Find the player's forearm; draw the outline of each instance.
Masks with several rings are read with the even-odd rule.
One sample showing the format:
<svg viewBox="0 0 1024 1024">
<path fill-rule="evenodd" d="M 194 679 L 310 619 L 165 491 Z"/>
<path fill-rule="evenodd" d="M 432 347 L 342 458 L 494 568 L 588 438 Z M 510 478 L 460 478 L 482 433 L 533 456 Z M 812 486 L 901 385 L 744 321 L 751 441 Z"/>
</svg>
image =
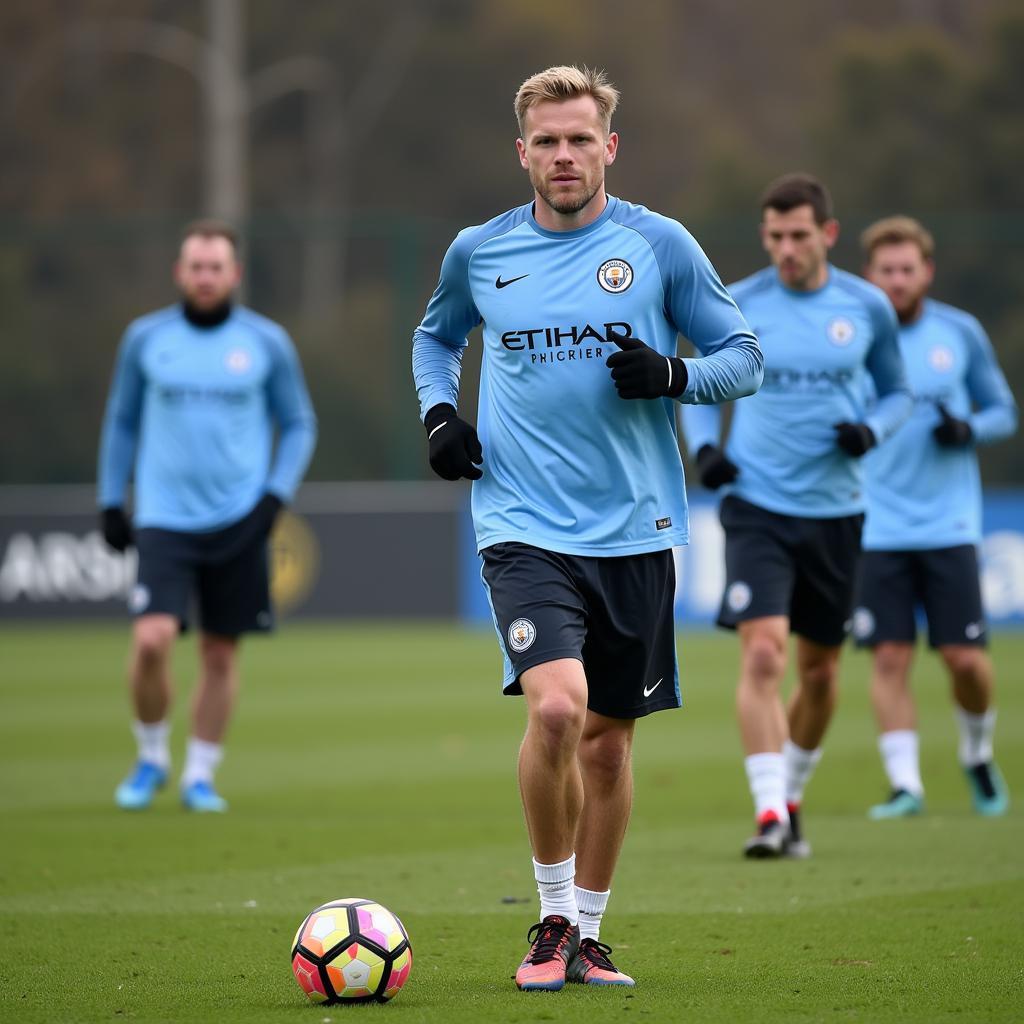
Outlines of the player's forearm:
<svg viewBox="0 0 1024 1024">
<path fill-rule="evenodd" d="M 718 404 L 742 398 L 756 393 L 763 380 L 763 355 L 759 345 L 753 337 L 741 337 L 732 343 L 702 358 L 684 359 L 688 375 L 688 384 L 679 399 L 683 404 L 702 405 Z"/>
<path fill-rule="evenodd" d="M 987 407 L 972 414 L 968 419 L 974 441 L 978 444 L 991 444 L 1008 438 L 1016 432 L 1018 424 L 1018 413 L 1015 405 L 1005 405 L 1001 404 Z"/>
<path fill-rule="evenodd" d="M 696 453 L 707 445 L 719 447 L 721 439 L 721 416 L 719 408 L 713 405 L 684 405 L 681 412 L 683 429 L 687 447 L 691 453 Z"/>
<path fill-rule="evenodd" d="M 101 444 L 98 471 L 98 489 L 97 498 L 99 507 L 105 508 L 123 505 L 127 487 L 131 474 L 137 442 L 137 435 L 135 431 L 116 421 L 108 421 L 104 426 Z"/>
<path fill-rule="evenodd" d="M 412 353 L 412 369 L 420 405 L 421 418 L 434 406 L 443 403 L 458 407 L 458 402 L 462 355 L 465 348 L 452 346 L 418 329 L 414 334 Z"/>
<path fill-rule="evenodd" d="M 286 502 L 291 502 L 306 471 L 315 449 L 317 437 L 317 426 L 315 417 L 308 417 L 291 423 L 282 429 L 278 443 L 274 464 L 267 481 L 266 488 L 268 492 L 277 496 Z"/>
<path fill-rule="evenodd" d="M 874 434 L 877 442 L 880 443 L 894 433 L 910 415 L 913 409 L 913 400 L 908 390 L 900 388 L 880 396 L 871 413 L 864 421 Z"/>
</svg>

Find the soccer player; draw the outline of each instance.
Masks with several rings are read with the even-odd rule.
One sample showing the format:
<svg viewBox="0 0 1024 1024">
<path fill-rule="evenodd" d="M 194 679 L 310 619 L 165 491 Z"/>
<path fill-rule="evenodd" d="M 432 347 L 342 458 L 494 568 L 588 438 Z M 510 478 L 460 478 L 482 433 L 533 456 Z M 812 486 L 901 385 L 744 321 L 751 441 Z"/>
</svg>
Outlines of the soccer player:
<svg viewBox="0 0 1024 1024">
<path fill-rule="evenodd" d="M 674 422 L 676 403 L 715 402 L 751 394 L 761 382 L 762 358 L 756 341 L 702 250 L 681 224 L 606 194 L 605 171 L 616 159 L 619 138 L 609 127 L 619 94 L 601 72 L 562 65 L 527 78 L 515 97 L 518 157 L 534 190 L 533 201 L 459 234 L 443 259 L 439 282 L 414 338 L 413 367 L 433 470 L 444 479 L 473 479 L 472 507 L 482 571 L 505 661 L 503 691 L 526 696 L 527 726 L 519 757 L 519 781 L 541 904 L 540 921 L 529 930 L 531 946 L 515 977 L 520 989 L 560 989 L 566 980 L 599 985 L 633 985 L 613 964 L 598 934 L 632 803 L 631 748 L 636 718 L 680 704 L 673 626 L 674 567 L 671 546 L 688 542 L 687 508 Z M 461 360 L 469 331 L 482 322 L 484 347 L 477 430 L 457 413 Z M 680 332 L 705 356 L 684 360 L 675 355 Z"/>
<path fill-rule="evenodd" d="M 993 758 L 993 669 L 986 645 L 976 549 L 981 540 L 981 498 L 976 446 L 1010 437 L 1017 427 L 1015 402 L 982 326 L 968 313 L 926 297 L 934 275 L 932 235 L 916 220 L 898 215 L 873 224 L 862 234 L 866 277 L 888 294 L 900 321 L 899 340 L 915 402 L 913 414 L 887 445 L 865 459 L 868 506 L 859 597 L 853 625 L 855 642 L 874 651 L 871 696 L 880 731 L 879 748 L 892 791 L 890 798 L 868 811 L 873 820 L 917 815 L 924 809 L 915 709 L 909 683 L 915 640 L 915 606 L 922 604 L 927 617 L 930 646 L 938 651 L 949 674 L 960 737 L 959 758 L 970 786 L 975 809 L 982 815 L 1002 815 L 1008 807 L 1008 791 Z"/>
<path fill-rule="evenodd" d="M 174 273 L 182 302 L 133 321 L 121 342 L 106 410 L 100 447 L 98 493 L 103 534 L 109 546 L 121 552 L 134 543 L 138 550 L 138 577 L 129 602 L 134 618 L 130 681 L 139 759 L 115 793 L 116 805 L 133 811 L 148 807 L 169 772 L 170 653 L 175 639 L 187 623 L 191 598 L 198 604 L 200 672 L 180 793 L 185 808 L 200 812 L 223 812 L 228 806 L 212 785 L 238 686 L 237 655 L 240 635 L 250 631 L 266 632 L 273 627 L 269 594 L 267 540 L 277 514 L 295 493 L 315 446 L 316 422 L 296 352 L 282 327 L 234 302 L 241 275 L 233 229 L 216 221 L 198 221 L 186 227 Z M 134 517 L 125 512 L 125 491 L 134 470 Z M 274 427 L 278 430 L 276 453 L 271 458 Z"/>
<path fill-rule="evenodd" d="M 809 856 L 810 847 L 800 830 L 800 802 L 816 764 L 836 700 L 838 660 L 852 609 L 864 506 L 859 458 L 893 434 L 912 407 L 899 352 L 895 314 L 881 290 L 830 265 L 828 255 L 840 232 L 826 187 L 809 174 L 787 174 L 770 185 L 762 197 L 761 239 L 772 265 L 729 288 L 762 345 L 765 362 L 764 386 L 756 396 L 736 406 L 726 450 L 720 449 L 720 417 L 715 407 L 684 407 L 684 427 L 704 487 L 729 487 L 719 512 L 725 535 L 726 583 L 717 624 L 738 631 L 741 652 L 736 705 L 748 779 L 755 807 L 756 831 L 743 850 L 748 857 Z M 797 683 L 786 711 L 780 697 L 791 632 L 796 634 Z M 880 398 L 871 415 L 865 415 L 863 390 L 870 377 Z"/>
</svg>

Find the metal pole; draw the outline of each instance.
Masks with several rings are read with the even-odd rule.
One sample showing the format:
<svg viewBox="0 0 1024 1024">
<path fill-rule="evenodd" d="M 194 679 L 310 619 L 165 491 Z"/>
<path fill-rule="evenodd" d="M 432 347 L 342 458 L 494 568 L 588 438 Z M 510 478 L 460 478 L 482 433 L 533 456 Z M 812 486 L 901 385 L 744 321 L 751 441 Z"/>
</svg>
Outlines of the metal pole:
<svg viewBox="0 0 1024 1024">
<path fill-rule="evenodd" d="M 208 41 L 204 56 L 205 163 L 204 204 L 209 215 L 224 219 L 244 230 L 249 211 L 249 197 L 246 154 L 246 125 L 247 107 L 243 61 L 243 0 L 205 0 Z"/>
</svg>

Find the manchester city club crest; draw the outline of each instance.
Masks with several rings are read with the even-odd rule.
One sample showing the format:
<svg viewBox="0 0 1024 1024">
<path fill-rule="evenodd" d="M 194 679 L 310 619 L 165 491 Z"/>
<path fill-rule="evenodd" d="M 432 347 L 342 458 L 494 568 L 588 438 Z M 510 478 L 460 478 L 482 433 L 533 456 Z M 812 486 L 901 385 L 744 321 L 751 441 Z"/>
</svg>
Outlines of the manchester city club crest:
<svg viewBox="0 0 1024 1024">
<path fill-rule="evenodd" d="M 228 370 L 234 373 L 240 374 L 246 372 L 250 367 L 252 363 L 252 358 L 250 352 L 243 348 L 234 348 L 227 353 L 224 360 L 225 365 Z"/>
<path fill-rule="evenodd" d="M 536 638 L 536 629 L 531 620 L 524 618 L 519 618 L 510 625 L 508 632 L 509 646 L 517 653 L 521 653 L 530 647 Z"/>
<path fill-rule="evenodd" d="M 929 364 L 936 372 L 943 373 L 947 373 L 953 368 L 955 360 L 954 355 L 951 349 L 944 345 L 936 345 L 930 349 L 927 356 Z"/>
<path fill-rule="evenodd" d="M 834 317 L 827 325 L 826 329 L 827 335 L 831 343 L 839 347 L 844 347 L 850 344 L 854 338 L 856 332 L 853 322 L 845 317 Z"/>
<path fill-rule="evenodd" d="M 597 272 L 597 280 L 601 287 L 607 292 L 614 294 L 626 291 L 632 283 L 634 274 L 632 268 L 629 263 L 621 259 L 610 259 L 601 264 Z"/>
</svg>

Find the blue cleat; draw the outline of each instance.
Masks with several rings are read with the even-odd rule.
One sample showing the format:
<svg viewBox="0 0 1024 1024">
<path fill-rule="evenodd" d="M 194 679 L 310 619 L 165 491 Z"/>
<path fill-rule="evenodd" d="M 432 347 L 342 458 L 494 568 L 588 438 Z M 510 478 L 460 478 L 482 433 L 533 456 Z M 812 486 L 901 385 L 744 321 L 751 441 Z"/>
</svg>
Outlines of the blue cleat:
<svg viewBox="0 0 1024 1024">
<path fill-rule="evenodd" d="M 225 813 L 229 806 L 226 800 L 216 793 L 211 783 L 207 781 L 196 781 L 181 789 L 181 798 L 183 806 L 187 810 L 199 813 Z"/>
<path fill-rule="evenodd" d="M 139 760 L 136 764 L 132 772 L 115 790 L 115 802 L 119 808 L 127 810 L 142 810 L 149 807 L 157 791 L 165 785 L 167 778 L 166 770 L 153 763 Z"/>
<path fill-rule="evenodd" d="M 1005 815 L 1009 805 L 1009 795 L 1007 786 L 997 766 L 994 761 L 969 767 L 964 769 L 971 789 L 972 801 L 975 810 L 979 815 L 992 817 Z"/>
<path fill-rule="evenodd" d="M 886 820 L 916 816 L 924 813 L 924 804 L 923 797 L 917 796 L 904 789 L 898 789 L 893 791 L 889 799 L 885 802 L 872 806 L 867 813 L 870 820 Z"/>
</svg>

